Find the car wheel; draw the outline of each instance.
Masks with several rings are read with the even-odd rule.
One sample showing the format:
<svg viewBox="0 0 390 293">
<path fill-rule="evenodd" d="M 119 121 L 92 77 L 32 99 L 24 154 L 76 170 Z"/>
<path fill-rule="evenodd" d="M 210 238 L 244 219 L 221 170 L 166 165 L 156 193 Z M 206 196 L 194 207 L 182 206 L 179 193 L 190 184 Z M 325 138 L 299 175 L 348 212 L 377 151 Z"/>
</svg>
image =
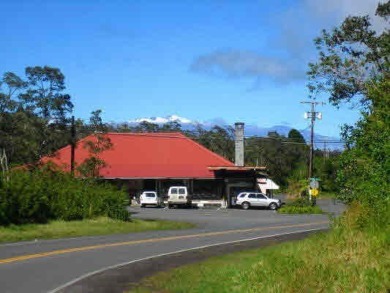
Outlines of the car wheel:
<svg viewBox="0 0 390 293">
<path fill-rule="evenodd" d="M 272 203 L 269 205 L 269 209 L 272 210 L 276 210 L 277 208 L 277 204 L 276 203 Z"/>
<path fill-rule="evenodd" d="M 241 203 L 243 204 L 241 205 L 244 210 L 245 210 L 249 209 L 250 205 L 248 202 L 243 202 L 245 203 Z"/>
<path fill-rule="evenodd" d="M 143 208 L 146 206 L 143 204 L 141 204 L 140 207 Z"/>
</svg>

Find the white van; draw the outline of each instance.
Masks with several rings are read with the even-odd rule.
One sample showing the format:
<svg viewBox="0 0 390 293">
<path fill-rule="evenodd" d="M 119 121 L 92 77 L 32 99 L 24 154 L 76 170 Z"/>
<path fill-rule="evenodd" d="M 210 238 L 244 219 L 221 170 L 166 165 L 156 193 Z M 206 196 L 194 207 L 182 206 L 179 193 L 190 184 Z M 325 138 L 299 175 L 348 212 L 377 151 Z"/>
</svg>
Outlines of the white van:
<svg viewBox="0 0 390 293">
<path fill-rule="evenodd" d="M 168 193 L 168 208 L 170 208 L 174 206 L 183 206 L 190 207 L 192 203 L 191 198 L 192 197 L 188 194 L 188 190 L 187 187 L 183 186 L 173 186 L 169 188 Z"/>
</svg>

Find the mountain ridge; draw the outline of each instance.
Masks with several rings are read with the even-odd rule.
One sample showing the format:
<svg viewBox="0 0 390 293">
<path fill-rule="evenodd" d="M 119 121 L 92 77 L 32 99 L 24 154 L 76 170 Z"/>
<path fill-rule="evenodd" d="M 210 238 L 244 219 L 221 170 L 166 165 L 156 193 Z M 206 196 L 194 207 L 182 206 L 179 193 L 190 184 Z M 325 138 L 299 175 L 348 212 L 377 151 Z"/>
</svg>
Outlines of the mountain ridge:
<svg viewBox="0 0 390 293">
<path fill-rule="evenodd" d="M 127 121 L 132 125 L 137 125 L 143 122 L 153 123 L 158 125 L 162 125 L 166 123 L 176 122 L 180 124 L 183 130 L 194 130 L 196 126 L 200 125 L 208 130 L 215 126 L 223 126 L 221 127 L 231 126 L 225 120 L 216 118 L 208 121 L 195 121 L 176 115 L 169 115 L 164 117 L 160 117 L 138 118 Z M 254 136 L 264 137 L 268 136 L 269 132 L 276 132 L 280 135 L 287 136 L 289 131 L 296 128 L 284 125 L 276 125 L 269 127 L 262 127 L 252 124 L 245 124 L 245 136 L 249 137 Z M 339 137 L 326 136 L 319 133 L 314 133 L 314 140 L 317 148 L 323 148 L 317 145 L 320 144 L 324 144 L 326 148 L 333 150 L 342 149 L 343 145 Z M 307 143 L 310 141 L 310 130 L 306 129 L 297 129 L 305 139 Z"/>
</svg>

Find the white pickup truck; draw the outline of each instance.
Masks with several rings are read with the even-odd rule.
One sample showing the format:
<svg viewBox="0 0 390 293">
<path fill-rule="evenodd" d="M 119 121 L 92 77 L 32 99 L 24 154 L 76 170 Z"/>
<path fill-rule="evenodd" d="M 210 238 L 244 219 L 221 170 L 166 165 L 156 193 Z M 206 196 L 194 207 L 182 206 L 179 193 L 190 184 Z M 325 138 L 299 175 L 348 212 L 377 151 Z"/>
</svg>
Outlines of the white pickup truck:
<svg viewBox="0 0 390 293">
<path fill-rule="evenodd" d="M 188 191 L 187 187 L 183 186 L 173 186 L 169 188 L 168 193 L 168 208 L 170 208 L 176 206 L 180 206 L 191 207 L 192 202 L 191 197 L 188 193 Z"/>
</svg>

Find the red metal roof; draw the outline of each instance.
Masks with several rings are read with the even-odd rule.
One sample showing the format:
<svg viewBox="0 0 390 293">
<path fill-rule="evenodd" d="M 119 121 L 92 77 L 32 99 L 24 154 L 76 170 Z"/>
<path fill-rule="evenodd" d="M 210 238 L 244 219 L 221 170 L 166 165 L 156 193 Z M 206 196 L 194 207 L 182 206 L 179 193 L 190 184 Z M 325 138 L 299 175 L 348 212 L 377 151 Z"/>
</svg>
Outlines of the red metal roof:
<svg viewBox="0 0 390 293">
<path fill-rule="evenodd" d="M 113 147 L 109 150 L 103 152 L 98 156 L 108 165 L 100 170 L 100 175 L 105 178 L 214 178 L 214 172 L 207 167 L 216 166 L 234 166 L 233 163 L 202 146 L 189 138 L 180 133 L 107 133 L 106 136 L 110 139 Z M 69 172 L 70 168 L 70 157 L 71 149 L 69 145 L 56 152 L 53 157 L 46 157 L 41 161 L 46 162 L 50 161 L 62 167 Z M 92 135 L 79 141 L 76 148 L 75 155 L 76 166 L 83 162 L 90 155 L 83 146 L 86 141 L 94 139 Z"/>
</svg>

